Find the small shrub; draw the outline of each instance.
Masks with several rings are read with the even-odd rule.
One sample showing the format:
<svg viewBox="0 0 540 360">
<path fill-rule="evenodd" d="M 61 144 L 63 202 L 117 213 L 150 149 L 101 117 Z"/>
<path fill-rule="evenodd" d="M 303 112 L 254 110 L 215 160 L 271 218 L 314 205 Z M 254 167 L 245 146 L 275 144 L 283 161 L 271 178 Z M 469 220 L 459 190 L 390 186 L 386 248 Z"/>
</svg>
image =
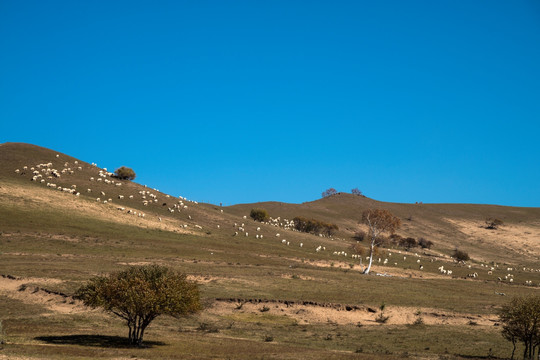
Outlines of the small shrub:
<svg viewBox="0 0 540 360">
<path fill-rule="evenodd" d="M 459 261 L 466 261 L 470 259 L 470 258 L 467 252 L 457 249 L 455 249 L 453 254 L 452 257 Z"/>
<path fill-rule="evenodd" d="M 425 238 L 422 237 L 418 239 L 418 244 L 421 248 L 426 249 L 426 248 L 429 249 L 433 246 L 433 242 L 425 239 Z"/>
<path fill-rule="evenodd" d="M 403 237 L 397 234 L 391 234 L 388 238 L 388 242 L 392 244 L 393 245 L 400 245 L 403 239 Z"/>
<path fill-rule="evenodd" d="M 7 343 L 6 342 L 6 335 L 5 330 L 4 330 L 2 321 L 0 319 L 0 345 Z"/>
<path fill-rule="evenodd" d="M 267 221 L 269 219 L 269 215 L 267 211 L 264 209 L 252 209 L 250 213 L 250 216 L 253 220 L 261 222 Z"/>
<path fill-rule="evenodd" d="M 134 180 L 136 176 L 136 175 L 133 169 L 123 166 L 115 170 L 115 177 L 116 177 L 123 180 Z"/>
<path fill-rule="evenodd" d="M 360 230 L 356 232 L 353 237 L 354 240 L 362 242 L 368 238 L 368 234 L 364 231 L 362 230 Z"/>
<path fill-rule="evenodd" d="M 380 324 L 386 323 L 389 319 L 390 318 L 389 316 L 385 316 L 384 313 L 381 312 L 377 317 L 375 320 L 378 323 L 382 323 Z"/>
<path fill-rule="evenodd" d="M 384 302 L 379 306 L 380 314 L 376 317 L 375 321 L 382 324 L 387 322 L 389 320 L 390 316 L 385 316 L 384 312 L 385 308 L 386 307 Z"/>
<path fill-rule="evenodd" d="M 258 310 L 261 312 L 267 312 L 271 309 L 269 307 L 265 306 L 264 306 Z"/>
<path fill-rule="evenodd" d="M 273 336 L 269 335 L 265 335 L 264 340 L 266 342 L 272 342 L 274 340 Z"/>
<path fill-rule="evenodd" d="M 412 325 L 423 325 L 424 323 L 424 321 L 421 315 L 421 312 L 417 311 L 419 312 L 416 313 L 417 317 L 413 323 Z"/>
<path fill-rule="evenodd" d="M 402 238 L 401 237 L 399 245 L 407 249 L 409 249 L 417 246 L 417 244 L 416 239 L 415 239 L 411 237 L 406 237 L 408 238 Z"/>
<path fill-rule="evenodd" d="M 485 220 L 486 225 L 486 229 L 489 229 L 494 230 L 503 225 L 504 223 L 503 221 L 497 218 L 489 218 Z"/>
<path fill-rule="evenodd" d="M 218 333 L 219 331 L 219 329 L 213 324 L 203 322 L 201 323 L 200 323 L 198 328 L 197 329 L 198 331 L 202 331 L 210 333 Z"/>
</svg>

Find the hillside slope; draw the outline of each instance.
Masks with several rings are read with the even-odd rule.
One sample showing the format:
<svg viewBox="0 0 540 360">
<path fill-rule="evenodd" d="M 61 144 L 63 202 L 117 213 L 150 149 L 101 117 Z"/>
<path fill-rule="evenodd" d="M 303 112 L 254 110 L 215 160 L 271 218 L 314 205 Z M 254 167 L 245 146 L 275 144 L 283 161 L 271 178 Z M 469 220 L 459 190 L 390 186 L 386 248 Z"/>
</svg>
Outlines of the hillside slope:
<svg viewBox="0 0 540 360">
<path fill-rule="evenodd" d="M 449 353 L 471 358 L 493 353 L 503 358 L 507 347 L 496 324 L 496 309 L 513 296 L 539 293 L 540 277 L 537 258 L 538 209 L 514 208 L 471 205 L 417 205 L 382 203 L 366 198 L 343 194 L 300 205 L 279 203 L 246 204 L 223 208 L 173 197 L 135 182 L 117 180 L 105 170 L 58 152 L 32 145 L 7 143 L 0 145 L 0 297 L 0 318 L 8 331 L 8 342 L 0 355 L 19 359 L 53 357 L 58 359 L 133 358 L 133 349 L 123 347 L 124 323 L 105 314 L 85 308 L 72 297 L 78 287 L 94 275 L 120 270 L 129 265 L 160 264 L 182 272 L 199 283 L 205 308 L 201 315 L 187 319 L 159 319 L 148 329 L 148 341 L 155 345 L 136 353 L 147 359 L 175 358 L 257 358 L 273 358 L 334 359 L 353 358 L 358 359 L 401 358 L 405 350 L 415 357 L 430 358 Z M 402 235 L 424 236 L 436 243 L 432 250 L 389 248 L 379 252 L 370 276 L 362 275 L 358 259 L 351 257 L 350 248 L 361 210 L 374 207 L 387 208 L 403 219 Z M 252 207 L 265 207 L 281 223 L 298 215 L 338 223 L 341 229 L 335 237 L 322 237 L 254 221 L 248 217 Z M 513 231 L 529 233 L 532 250 L 525 257 L 504 249 L 508 244 L 485 237 L 507 236 Z M 457 263 L 447 255 L 454 246 L 467 247 L 474 261 Z M 501 217 L 508 225 L 492 232 L 481 227 L 484 215 Z M 381 302 L 385 304 L 390 320 L 382 325 L 376 319 Z M 421 314 L 425 325 L 412 326 Z"/>
<path fill-rule="evenodd" d="M 301 204 L 290 204 L 278 202 L 269 202 L 229 206 L 228 211 L 235 214 L 249 213 L 251 208 L 265 208 L 271 216 L 291 219 L 297 216 L 313 218 L 337 224 L 340 230 L 335 236 L 346 238 L 352 238 L 358 229 L 366 229 L 364 225 L 359 224 L 363 211 L 370 208 L 387 209 L 402 220 L 402 225 L 397 233 L 405 237 L 425 238 L 434 242 L 440 251 L 448 254 L 457 247 L 467 251 L 479 261 L 498 259 L 504 261 L 510 261 L 517 256 L 524 257 L 531 262 L 539 260 L 540 250 L 540 208 L 525 208 L 488 205 L 462 204 L 408 204 L 381 202 L 366 197 L 344 193 L 338 194 L 318 200 Z M 486 229 L 485 222 L 489 218 L 497 218 L 503 220 L 505 225 L 496 230 Z"/>
</svg>

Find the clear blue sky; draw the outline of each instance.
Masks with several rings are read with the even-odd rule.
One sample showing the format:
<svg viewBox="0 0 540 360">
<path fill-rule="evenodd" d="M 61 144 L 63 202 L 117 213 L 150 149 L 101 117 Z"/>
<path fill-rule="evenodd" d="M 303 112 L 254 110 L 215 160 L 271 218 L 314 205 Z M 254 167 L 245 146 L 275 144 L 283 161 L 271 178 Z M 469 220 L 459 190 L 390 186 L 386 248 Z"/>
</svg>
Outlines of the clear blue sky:
<svg viewBox="0 0 540 360">
<path fill-rule="evenodd" d="M 301 202 L 315 200 L 328 187 L 347 192 L 356 187 L 373 199 L 397 202 L 438 202 L 479 203 L 540 207 L 540 4 L 537 0 L 431 1 L 47 1 L 0 0 L 0 142 L 25 142 L 51 148 L 110 169 L 125 165 L 137 171 L 137 181 L 170 193 L 201 201 L 228 204 L 263 201 Z"/>
</svg>

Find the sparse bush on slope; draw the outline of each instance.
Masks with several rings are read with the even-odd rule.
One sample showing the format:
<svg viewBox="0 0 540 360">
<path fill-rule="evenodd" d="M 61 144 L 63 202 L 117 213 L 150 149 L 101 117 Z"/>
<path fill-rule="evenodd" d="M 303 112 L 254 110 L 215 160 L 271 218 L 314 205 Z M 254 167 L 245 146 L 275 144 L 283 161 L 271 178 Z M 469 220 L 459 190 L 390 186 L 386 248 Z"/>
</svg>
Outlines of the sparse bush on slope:
<svg viewBox="0 0 540 360">
<path fill-rule="evenodd" d="M 457 249 L 455 249 L 452 256 L 453 257 L 457 260 L 460 261 L 466 261 L 470 259 L 469 255 L 467 252 Z"/>
<path fill-rule="evenodd" d="M 418 239 L 418 244 L 421 248 L 426 249 L 426 248 L 429 249 L 433 246 L 433 242 L 429 240 L 426 240 L 426 239 L 422 237 Z"/>
<path fill-rule="evenodd" d="M 503 225 L 504 223 L 503 221 L 497 218 L 489 218 L 485 220 L 487 230 L 488 229 L 494 230 L 498 229 L 498 227 Z"/>
<path fill-rule="evenodd" d="M 267 221 L 269 219 L 269 215 L 267 211 L 264 209 L 252 209 L 250 213 L 250 216 L 253 220 L 261 222 Z"/>
</svg>

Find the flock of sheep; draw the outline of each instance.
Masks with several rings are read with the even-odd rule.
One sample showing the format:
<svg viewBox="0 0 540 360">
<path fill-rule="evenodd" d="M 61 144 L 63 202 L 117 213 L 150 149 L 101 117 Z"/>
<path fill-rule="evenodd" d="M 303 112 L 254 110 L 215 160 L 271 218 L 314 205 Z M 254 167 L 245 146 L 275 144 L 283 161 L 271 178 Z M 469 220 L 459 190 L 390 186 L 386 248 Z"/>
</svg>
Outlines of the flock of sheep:
<svg viewBox="0 0 540 360">
<path fill-rule="evenodd" d="M 75 160 L 72 165 L 65 161 L 62 169 L 55 169 L 52 162 L 38 164 L 30 167 L 26 166 L 15 170 L 15 174 L 25 175 L 29 170 L 32 174 L 31 181 L 44 184 L 48 187 L 72 194 L 78 197 L 80 193 L 77 189 L 77 185 L 73 184 L 69 187 L 63 187 L 51 182 L 73 174 L 77 171 L 83 170 L 82 164 Z M 118 194 L 117 199 L 123 200 L 127 198 L 131 200 L 138 200 L 144 206 L 155 205 L 161 203 L 158 197 L 159 189 L 148 190 L 145 185 L 145 189 L 139 191 L 135 194 L 126 195 Z M 89 178 L 90 183 L 95 182 L 109 185 L 117 188 L 122 186 L 122 182 L 114 178 L 114 174 L 104 169 L 97 168 L 97 164 L 91 163 L 92 167 L 96 168 L 98 174 Z M 198 204 L 181 196 L 171 202 L 171 195 L 166 195 L 163 204 L 170 214 L 179 213 L 188 209 L 187 203 Z M 268 221 L 261 224 L 277 227 L 285 231 L 297 231 L 293 220 L 270 217 Z M 239 236 L 240 232 L 244 237 L 248 237 L 249 233 L 246 229 L 245 223 L 234 223 L 235 231 L 232 236 Z M 335 251 L 331 254 L 335 256 L 349 257 L 354 260 L 363 260 L 360 254 L 349 254 L 344 251 Z M 100 190 L 99 195 L 95 200 L 100 203 L 107 204 L 113 202 L 112 198 L 107 196 L 106 191 Z M 125 206 L 117 206 L 119 210 L 145 219 L 145 212 L 130 209 L 126 210 Z M 509 273 L 503 277 L 498 277 L 498 281 L 507 281 L 512 283 L 515 277 Z M 445 269 L 443 265 L 438 268 L 438 272 L 445 275 L 453 275 L 453 270 Z M 379 257 L 377 262 L 387 265 L 392 254 L 388 248 L 388 257 L 383 259 Z M 291 242 L 282 237 L 278 231 L 274 237 L 279 238 L 282 244 L 290 246 Z M 255 231 L 255 239 L 262 239 L 261 226 L 256 226 Z M 492 266 L 484 265 L 488 269 L 487 274 L 492 275 L 494 270 L 498 270 L 498 265 Z M 415 253 L 419 270 L 423 270 L 424 266 L 421 262 L 421 256 Z M 327 250 L 325 246 L 320 245 L 315 248 L 316 253 Z M 478 272 L 468 273 L 468 278 L 479 278 Z M 523 268 L 523 271 L 540 272 L 540 269 L 531 269 Z M 524 285 L 533 285 L 532 281 L 526 280 Z M 88 187 L 86 193 L 93 193 L 92 188 Z M 202 226 L 195 224 L 195 228 L 202 230 Z M 188 224 L 184 224 L 179 227 L 187 228 Z M 298 247 L 303 248 L 304 244 L 300 242 Z M 393 265 L 397 266 L 399 262 L 394 261 Z M 163 219 L 158 216 L 160 223 Z M 187 218 L 192 220 L 191 214 Z M 513 268 L 506 268 L 510 272 Z M 319 233 L 320 238 L 325 236 Z M 245 221 L 247 216 L 242 216 Z M 402 260 L 406 260 L 405 254 Z M 56 154 L 56 158 L 61 157 Z"/>
</svg>

